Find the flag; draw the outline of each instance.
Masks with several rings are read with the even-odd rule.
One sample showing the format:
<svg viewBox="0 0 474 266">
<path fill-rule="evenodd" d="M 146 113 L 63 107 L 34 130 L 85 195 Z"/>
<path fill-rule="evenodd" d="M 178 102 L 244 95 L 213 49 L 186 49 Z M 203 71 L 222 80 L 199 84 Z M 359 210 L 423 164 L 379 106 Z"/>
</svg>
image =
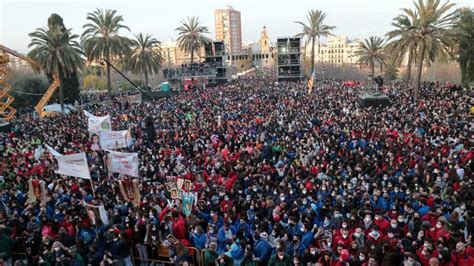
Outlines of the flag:
<svg viewBox="0 0 474 266">
<path fill-rule="evenodd" d="M 182 208 L 182 212 L 187 216 L 189 216 L 191 213 L 193 204 L 195 197 L 195 193 L 185 192 L 183 194 L 182 201 L 183 203 Z"/>
<path fill-rule="evenodd" d="M 308 81 L 307 88 L 308 86 L 308 94 L 312 94 L 311 93 L 313 89 L 315 74 L 316 76 L 315 70 L 313 70 L 313 72 L 309 80 Z"/>
</svg>

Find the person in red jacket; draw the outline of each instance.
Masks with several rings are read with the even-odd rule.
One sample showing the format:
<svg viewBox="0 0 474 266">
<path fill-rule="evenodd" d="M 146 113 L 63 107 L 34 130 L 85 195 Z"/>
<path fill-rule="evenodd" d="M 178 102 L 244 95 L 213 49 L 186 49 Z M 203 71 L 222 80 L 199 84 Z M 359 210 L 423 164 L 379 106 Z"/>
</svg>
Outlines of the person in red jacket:
<svg viewBox="0 0 474 266">
<path fill-rule="evenodd" d="M 432 228 L 428 231 L 427 231 L 426 235 L 430 236 L 433 239 L 438 239 L 443 237 L 449 240 L 450 236 L 450 233 L 444 227 L 444 220 L 440 217 L 436 223 L 434 228 Z"/>
<path fill-rule="evenodd" d="M 386 219 L 383 217 L 381 213 L 377 213 L 375 216 L 375 221 L 373 223 L 378 226 L 380 231 L 384 233 L 386 233 L 387 230 L 390 226 L 390 222 Z"/>
<path fill-rule="evenodd" d="M 456 251 L 451 252 L 451 260 L 454 266 L 470 266 L 474 265 L 474 257 L 469 254 L 466 251 L 466 244 L 460 241 L 456 245 Z"/>
<path fill-rule="evenodd" d="M 373 225 L 371 228 L 370 233 L 369 231 L 367 235 L 366 233 L 367 239 L 367 241 L 371 241 L 372 243 L 377 244 L 381 242 L 384 236 L 384 234 L 380 231 L 378 226 L 377 225 Z"/>
<path fill-rule="evenodd" d="M 343 248 L 346 249 L 348 249 L 352 241 L 352 239 L 349 233 L 348 229 L 342 229 L 341 232 L 342 230 L 341 234 L 334 237 L 334 241 L 332 241 L 336 244 L 340 244 L 339 243 L 343 244 Z"/>
<path fill-rule="evenodd" d="M 172 214 L 172 231 L 174 236 L 179 239 L 186 239 L 186 229 L 185 222 L 182 216 L 176 211 L 175 210 Z"/>
</svg>

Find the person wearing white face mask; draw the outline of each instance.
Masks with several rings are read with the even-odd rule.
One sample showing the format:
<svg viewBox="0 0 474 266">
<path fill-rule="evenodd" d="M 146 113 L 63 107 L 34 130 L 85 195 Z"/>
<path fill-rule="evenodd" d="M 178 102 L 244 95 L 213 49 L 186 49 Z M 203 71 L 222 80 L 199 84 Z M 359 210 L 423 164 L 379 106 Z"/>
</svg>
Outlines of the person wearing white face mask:
<svg viewBox="0 0 474 266">
<path fill-rule="evenodd" d="M 291 265 L 292 263 L 291 257 L 286 254 L 285 255 L 285 251 L 283 247 L 279 247 L 276 251 L 276 254 L 272 255 L 269 261 L 268 260 L 268 265 L 276 266 L 277 265 Z"/>
<path fill-rule="evenodd" d="M 302 259 L 302 264 L 305 265 L 313 265 L 318 262 L 319 256 L 319 251 L 314 246 L 310 246 L 305 253 Z"/>
<path fill-rule="evenodd" d="M 371 230 L 369 234 L 367 236 L 369 241 L 370 240 L 376 244 L 380 242 L 382 240 L 383 236 L 381 232 L 379 231 L 379 227 L 375 225 L 371 227 Z"/>
</svg>

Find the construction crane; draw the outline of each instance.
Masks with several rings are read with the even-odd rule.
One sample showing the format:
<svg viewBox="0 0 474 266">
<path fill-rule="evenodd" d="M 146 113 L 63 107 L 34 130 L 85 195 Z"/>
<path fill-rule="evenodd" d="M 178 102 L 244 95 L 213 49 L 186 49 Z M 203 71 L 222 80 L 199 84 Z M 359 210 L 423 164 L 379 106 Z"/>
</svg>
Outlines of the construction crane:
<svg viewBox="0 0 474 266">
<path fill-rule="evenodd" d="M 15 99 L 15 98 L 8 93 L 11 87 L 7 80 L 10 73 L 10 69 L 8 68 L 9 58 L 9 54 L 19 58 L 29 63 L 34 71 L 39 72 L 41 67 L 37 62 L 30 58 L 20 54 L 13 50 L 1 44 L 0 45 L 0 51 L 4 51 L 0 55 L 0 117 L 2 117 L 8 121 L 12 119 L 15 115 L 17 110 L 11 106 Z M 58 76 L 54 74 L 53 81 L 46 92 L 35 107 L 35 109 L 41 118 L 47 114 L 44 110 L 44 107 L 49 101 L 57 89 L 60 85 L 60 80 Z"/>
</svg>

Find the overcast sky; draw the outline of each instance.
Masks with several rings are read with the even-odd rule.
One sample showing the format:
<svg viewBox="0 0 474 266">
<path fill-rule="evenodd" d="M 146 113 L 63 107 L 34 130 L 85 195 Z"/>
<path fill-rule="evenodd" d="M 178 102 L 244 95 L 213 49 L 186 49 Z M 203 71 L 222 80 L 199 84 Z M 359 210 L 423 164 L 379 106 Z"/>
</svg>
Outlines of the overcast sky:
<svg viewBox="0 0 474 266">
<path fill-rule="evenodd" d="M 179 21 L 188 16 L 198 16 L 210 30 L 209 36 L 214 38 L 214 27 L 213 10 L 230 5 L 241 12 L 243 40 L 244 44 L 258 40 L 262 26 L 267 26 L 271 40 L 275 40 L 279 36 L 288 36 L 296 34 L 301 28 L 293 22 L 299 20 L 304 20 L 308 9 L 320 9 L 328 13 L 327 24 L 336 26 L 335 34 L 348 36 L 350 38 L 365 38 L 372 35 L 382 35 L 389 30 L 392 18 L 400 13 L 400 8 L 407 7 L 413 7 L 412 0 L 237 0 L 233 1 L 211 0 L 131 0 L 127 1 L 119 0 L 0 0 L 0 43 L 23 53 L 28 51 L 29 38 L 28 34 L 37 28 L 46 26 L 48 16 L 52 13 L 58 13 L 63 19 L 66 27 L 72 28 L 74 33 L 82 34 L 82 27 L 86 22 L 86 14 L 98 8 L 116 9 L 124 18 L 124 22 L 132 31 L 122 33 L 127 36 L 140 32 L 152 34 L 161 41 L 175 39 L 177 35 L 174 29 L 179 25 Z M 465 6 L 474 7 L 474 0 L 451 0 L 460 7 Z"/>
</svg>

